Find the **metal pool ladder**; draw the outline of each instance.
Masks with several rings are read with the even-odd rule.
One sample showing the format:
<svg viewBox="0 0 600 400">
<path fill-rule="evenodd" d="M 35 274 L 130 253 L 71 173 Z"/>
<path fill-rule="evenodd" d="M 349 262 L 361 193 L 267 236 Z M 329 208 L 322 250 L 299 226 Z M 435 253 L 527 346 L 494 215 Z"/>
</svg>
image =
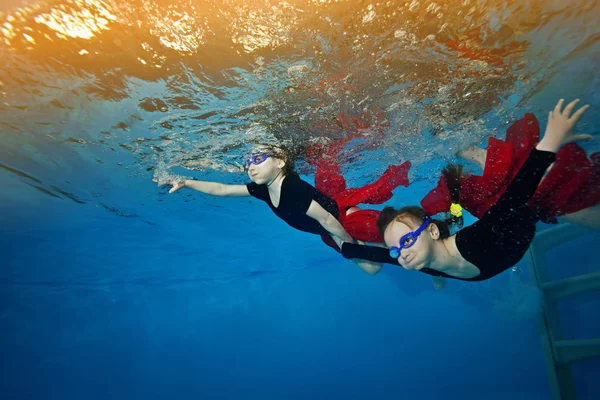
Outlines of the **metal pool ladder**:
<svg viewBox="0 0 600 400">
<path fill-rule="evenodd" d="M 557 307 L 557 303 L 563 299 L 593 291 L 600 291 L 600 272 L 595 272 L 552 281 L 548 277 L 545 255 L 551 249 L 586 233 L 587 229 L 569 224 L 563 224 L 540 232 L 536 236 L 529 249 L 527 259 L 542 294 L 542 308 L 539 315 L 540 333 L 551 389 L 554 400 L 571 400 L 576 399 L 575 387 L 570 369 L 570 364 L 585 359 L 600 357 L 600 338 L 586 339 L 565 339 L 560 323 Z"/>
</svg>

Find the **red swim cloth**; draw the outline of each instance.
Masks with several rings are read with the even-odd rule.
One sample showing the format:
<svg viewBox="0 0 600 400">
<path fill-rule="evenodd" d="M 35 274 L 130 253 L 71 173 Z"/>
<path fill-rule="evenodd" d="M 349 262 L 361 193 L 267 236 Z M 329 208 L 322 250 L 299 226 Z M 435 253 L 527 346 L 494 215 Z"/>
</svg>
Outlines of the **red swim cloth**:
<svg viewBox="0 0 600 400">
<path fill-rule="evenodd" d="M 347 210 L 360 204 L 380 204 L 392 198 L 392 190 L 401 185 L 409 186 L 408 174 L 411 164 L 407 161 L 400 165 L 390 165 L 382 175 L 374 182 L 358 188 L 347 188 L 346 181 L 341 172 L 336 156 L 349 139 L 344 139 L 330 146 L 315 163 L 317 166 L 315 178 L 315 186 L 317 190 L 332 198 L 337 202 L 340 212 L 339 220 L 347 232 L 355 239 L 368 242 L 384 242 L 377 228 L 377 222 L 380 212 L 376 210 L 358 210 L 346 216 Z M 338 249 L 331 237 L 327 236 L 321 236 L 324 242 L 334 248 Z"/>
<path fill-rule="evenodd" d="M 600 203 L 600 154 L 595 152 L 589 160 L 583 149 L 574 142 L 562 147 L 557 154 L 556 160 L 551 169 L 539 186 L 529 204 L 543 222 L 556 223 L 555 217 L 593 206 Z M 497 202 L 526 160 L 530 152 L 539 141 L 539 123 L 533 114 L 526 114 L 525 117 L 515 123 L 508 129 L 505 142 L 491 137 L 488 142 L 488 151 L 482 176 L 469 175 L 462 184 L 460 205 L 479 219 L 493 205 Z M 444 176 L 439 179 L 437 186 L 425 196 L 421 203 L 426 212 L 433 214 L 449 211 L 451 200 Z"/>
<path fill-rule="evenodd" d="M 600 153 L 594 153 L 589 159 L 583 149 L 575 143 L 569 143 L 561 148 L 557 154 L 555 163 L 536 191 L 529 203 L 530 207 L 535 211 L 542 221 L 549 223 L 556 223 L 555 217 L 576 212 L 583 209 L 594 206 L 600 203 Z"/>
</svg>

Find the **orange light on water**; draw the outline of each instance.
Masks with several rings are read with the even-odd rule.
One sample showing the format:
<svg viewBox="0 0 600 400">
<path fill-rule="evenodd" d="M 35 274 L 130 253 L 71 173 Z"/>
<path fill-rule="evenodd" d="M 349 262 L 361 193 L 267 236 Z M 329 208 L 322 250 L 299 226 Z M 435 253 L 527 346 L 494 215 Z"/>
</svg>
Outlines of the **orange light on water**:
<svg viewBox="0 0 600 400">
<path fill-rule="evenodd" d="M 38 15 L 34 19 L 35 22 L 45 25 L 64 37 L 89 39 L 102 30 L 108 30 L 108 22 L 117 20 L 117 17 L 110 12 L 104 2 L 95 0 L 76 1 L 75 3 L 83 7 L 79 10 L 73 10 L 63 6 L 53 9 L 51 12 Z M 93 7 L 94 14 L 91 11 L 86 6 Z"/>
</svg>

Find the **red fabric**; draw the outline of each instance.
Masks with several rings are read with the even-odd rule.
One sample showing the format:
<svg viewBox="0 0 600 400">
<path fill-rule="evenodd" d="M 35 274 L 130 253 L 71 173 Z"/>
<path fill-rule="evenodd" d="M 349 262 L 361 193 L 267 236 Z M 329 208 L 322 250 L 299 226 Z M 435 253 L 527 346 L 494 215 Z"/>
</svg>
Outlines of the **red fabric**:
<svg viewBox="0 0 600 400">
<path fill-rule="evenodd" d="M 555 163 L 536 191 L 529 204 L 544 222 L 555 222 L 554 217 L 575 212 L 596 205 L 600 203 L 600 153 L 594 153 L 590 160 L 583 149 L 575 143 L 569 143 L 561 148 L 557 155 Z"/>
<path fill-rule="evenodd" d="M 508 129 L 505 142 L 491 137 L 488 141 L 488 147 L 483 176 L 470 175 L 463 183 L 461 189 L 461 206 L 480 219 L 488 209 L 497 202 L 528 157 L 531 150 L 539 140 L 539 123 L 533 114 L 527 113 L 525 117 L 511 125 Z"/>
<path fill-rule="evenodd" d="M 381 212 L 377 210 L 362 210 L 362 209 L 345 216 L 342 224 L 346 231 L 355 239 L 367 242 L 384 242 L 383 238 L 379 233 L 377 226 L 377 221 Z"/>
<path fill-rule="evenodd" d="M 589 160 L 581 147 L 574 143 L 562 146 L 550 171 L 540 184 L 529 204 L 543 222 L 556 222 L 555 217 L 580 210 L 600 203 L 600 157 L 597 153 Z M 461 189 L 461 206 L 479 219 L 488 209 L 497 202 L 526 160 L 529 154 L 539 139 L 539 123 L 533 114 L 526 114 L 524 118 L 515 123 L 508 129 L 505 142 L 491 137 L 488 142 L 488 151 L 482 176 L 471 175 L 464 180 Z M 444 211 L 448 211 L 451 201 L 449 192 L 444 178 L 442 177 L 435 188 L 426 195 L 421 204 L 427 212 L 433 214 Z"/>
<path fill-rule="evenodd" d="M 365 185 L 359 188 L 353 188 L 347 189 L 345 179 L 339 172 L 339 167 L 335 167 L 332 162 L 328 162 L 326 169 L 321 162 L 317 169 L 325 168 L 323 172 L 317 173 L 315 178 L 316 188 L 323 193 L 335 199 L 341 210 L 356 206 L 359 204 L 380 204 L 392 198 L 392 190 L 401 185 L 405 186 L 409 186 L 408 173 L 411 165 L 408 160 L 402 164 L 397 166 L 391 164 L 376 182 Z"/>
<path fill-rule="evenodd" d="M 445 176 L 441 175 L 435 188 L 430 191 L 421 201 L 421 206 L 428 214 L 433 215 L 443 212 L 449 212 L 452 201 L 450 192 L 447 186 L 447 182 Z"/>
<path fill-rule="evenodd" d="M 355 239 L 370 242 L 383 242 L 383 239 L 379 233 L 376 225 L 380 212 L 376 210 L 358 210 L 346 216 L 347 210 L 360 204 L 380 204 L 392 198 L 392 190 L 401 185 L 409 186 L 408 174 L 411 164 L 407 161 L 397 166 L 391 164 L 377 181 L 358 188 L 347 188 L 345 179 L 341 173 L 340 167 L 334 154 L 336 154 L 350 138 L 340 141 L 332 146 L 328 147 L 327 151 L 316 161 L 317 167 L 315 178 L 315 185 L 316 189 L 337 201 L 340 212 L 339 220 L 348 233 Z M 329 237 L 322 236 L 323 241 L 332 247 L 338 249 L 333 240 Z"/>
<path fill-rule="evenodd" d="M 339 219 L 346 231 L 354 238 L 362 241 L 375 242 L 383 242 L 376 225 L 380 212 L 375 210 L 358 210 L 346 216 L 347 209 L 362 203 L 369 204 L 380 204 L 392 198 L 392 190 L 401 185 L 408 186 L 408 171 L 410 167 L 410 162 L 406 162 L 398 166 L 391 165 L 377 181 L 359 188 L 352 188 L 348 189 L 337 159 L 338 155 L 350 140 L 368 138 L 367 143 L 362 143 L 362 147 L 367 148 L 376 147 L 377 143 L 383 139 L 385 127 L 389 127 L 389 122 L 385 118 L 385 112 L 375 110 L 371 112 L 363 112 L 357 117 L 342 112 L 337 114 L 334 119 L 335 126 L 344 132 L 346 137 L 327 144 L 315 144 L 308 147 L 306 151 L 306 159 L 309 164 L 316 166 L 315 186 L 321 192 L 336 200 L 340 211 Z M 322 236 L 322 240 L 331 247 L 339 251 L 335 241 L 329 236 Z M 364 130 L 370 128 L 368 136 L 364 135 Z M 324 131 L 329 131 L 331 127 L 322 126 Z"/>
<path fill-rule="evenodd" d="M 355 239 L 367 242 L 383 242 L 383 238 L 379 233 L 377 226 L 377 221 L 381 212 L 377 210 L 359 210 L 347 215 L 343 218 L 342 225 L 349 235 Z M 327 235 L 322 235 L 321 238 L 325 243 L 339 252 L 340 251 L 337 245 L 331 236 Z"/>
</svg>

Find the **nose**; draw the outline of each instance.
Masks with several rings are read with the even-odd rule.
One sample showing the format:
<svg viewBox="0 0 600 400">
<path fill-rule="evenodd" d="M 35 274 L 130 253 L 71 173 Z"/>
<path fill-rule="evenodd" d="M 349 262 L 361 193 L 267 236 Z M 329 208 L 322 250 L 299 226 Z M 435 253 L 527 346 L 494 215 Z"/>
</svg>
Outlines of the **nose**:
<svg viewBox="0 0 600 400">
<path fill-rule="evenodd" d="M 252 174 L 255 170 L 256 167 L 255 164 L 250 164 L 249 168 L 248 169 L 249 173 Z"/>
<path fill-rule="evenodd" d="M 403 258 L 401 259 L 406 260 L 409 254 L 407 249 L 401 249 L 400 252 L 400 258 Z"/>
<path fill-rule="evenodd" d="M 407 270 L 412 270 L 406 264 L 406 260 L 408 257 L 408 252 L 404 249 L 402 249 L 398 258 L 398 262 L 403 268 Z"/>
</svg>

